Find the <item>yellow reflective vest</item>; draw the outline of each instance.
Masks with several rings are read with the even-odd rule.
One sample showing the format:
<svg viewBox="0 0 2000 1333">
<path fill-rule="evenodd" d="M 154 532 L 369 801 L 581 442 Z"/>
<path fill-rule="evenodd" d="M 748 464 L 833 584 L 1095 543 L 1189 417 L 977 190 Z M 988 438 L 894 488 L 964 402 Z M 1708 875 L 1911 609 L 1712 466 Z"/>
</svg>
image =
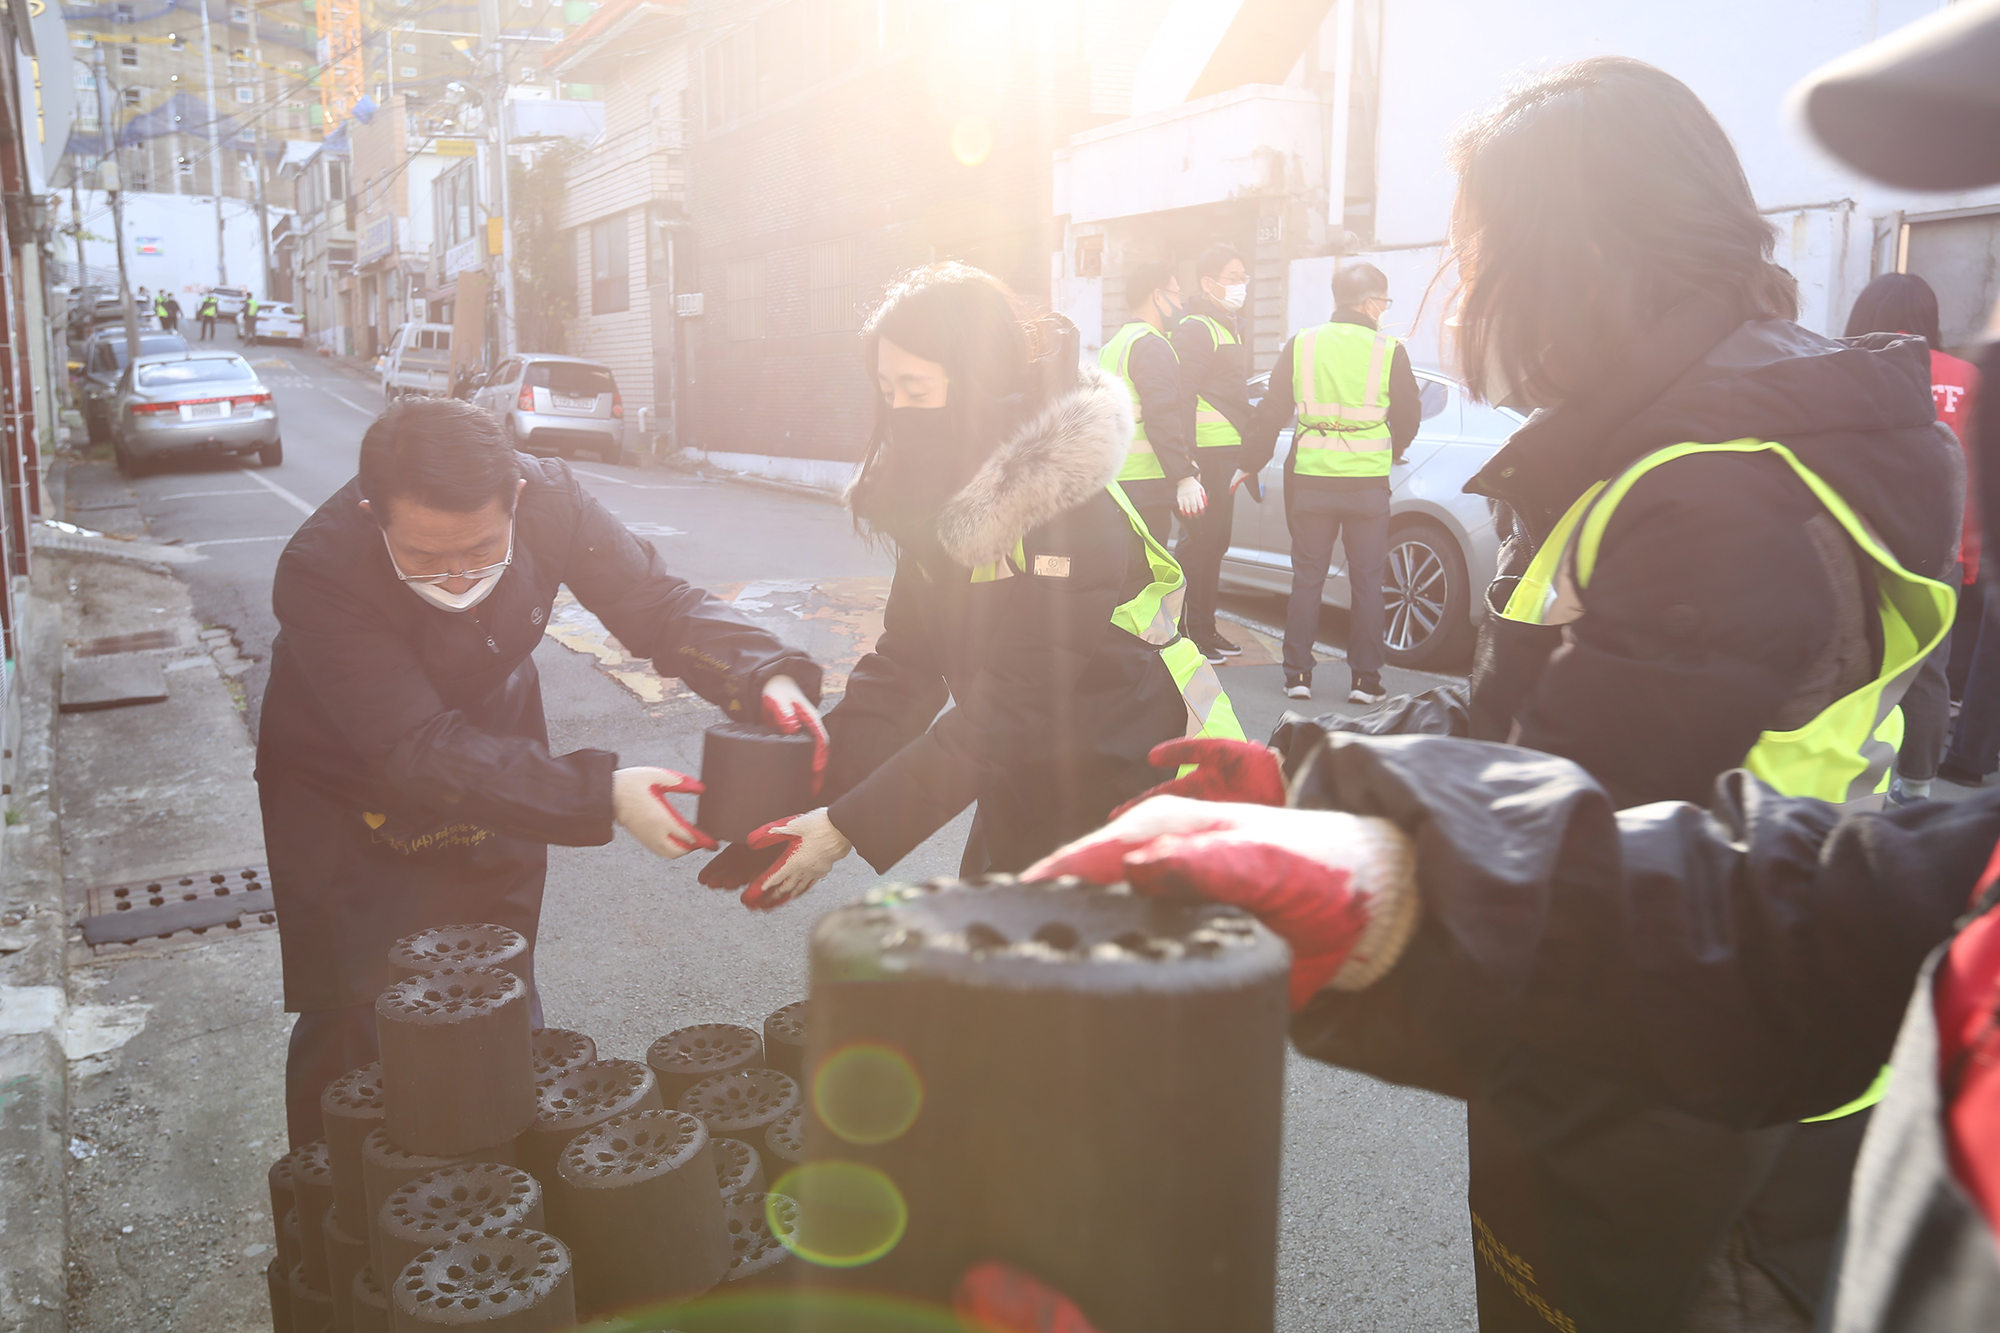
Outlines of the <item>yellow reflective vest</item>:
<svg viewBox="0 0 2000 1333">
<path fill-rule="evenodd" d="M 1146 321 L 1132 321 L 1123 326 L 1101 351 L 1099 357 L 1099 366 L 1122 379 L 1131 395 L 1134 421 L 1134 433 L 1126 458 L 1117 476 L 1117 481 L 1164 479 L 1164 470 L 1148 438 L 1138 391 L 1129 374 L 1129 364 L 1132 348 L 1141 339 L 1149 336 L 1162 338 L 1171 350 L 1171 341 Z"/>
<path fill-rule="evenodd" d="M 1293 343 L 1293 395 L 1297 408 L 1293 469 L 1298 476 L 1387 477 L 1393 465 L 1387 389 L 1397 339 L 1357 323 L 1332 322 L 1299 332 Z"/>
<path fill-rule="evenodd" d="M 1238 431 L 1219 410 L 1204 397 L 1197 396 L 1195 427 L 1195 444 L 1197 448 L 1234 446 L 1241 444 L 1241 437 Z M 1240 341 L 1235 334 L 1214 318 L 1204 315 L 1188 315 L 1187 319 L 1198 321 L 1208 328 L 1217 348 L 1234 345 Z"/>
<path fill-rule="evenodd" d="M 1239 721 L 1215 671 L 1192 640 L 1179 633 L 1178 624 L 1185 587 L 1184 573 L 1167 549 L 1155 539 L 1116 481 L 1106 487 L 1144 545 L 1151 574 L 1149 584 L 1112 612 L 1111 623 L 1157 649 L 1185 703 L 1187 715 L 1186 737 L 1245 738 Z M 1024 575 L 1027 563 L 1024 540 L 1017 540 L 1012 552 L 1003 559 L 973 568 L 970 581 L 976 584 Z"/>
</svg>

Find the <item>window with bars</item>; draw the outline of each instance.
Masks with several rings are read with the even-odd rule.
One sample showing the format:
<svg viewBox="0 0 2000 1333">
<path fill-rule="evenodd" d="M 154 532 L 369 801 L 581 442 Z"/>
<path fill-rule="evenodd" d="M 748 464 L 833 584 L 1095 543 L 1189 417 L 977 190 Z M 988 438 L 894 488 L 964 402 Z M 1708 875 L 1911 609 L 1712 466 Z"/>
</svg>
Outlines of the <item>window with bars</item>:
<svg viewBox="0 0 2000 1333">
<path fill-rule="evenodd" d="M 137 68 L 139 64 L 139 55 L 137 46 L 120 47 L 120 66 L 127 68 Z"/>
<path fill-rule="evenodd" d="M 128 108 L 135 108 L 141 105 L 142 90 L 136 87 L 128 87 L 121 90 L 121 99 L 124 106 Z"/>
<path fill-rule="evenodd" d="M 765 259 L 760 255 L 756 258 L 728 261 L 725 272 L 726 324 L 727 337 L 732 340 L 748 340 L 762 337 L 765 275 Z"/>
<path fill-rule="evenodd" d="M 626 214 L 622 212 L 590 223 L 591 292 L 591 314 L 623 313 L 629 309 L 629 259 Z"/>
<path fill-rule="evenodd" d="M 814 333 L 840 332 L 856 328 L 859 297 L 857 287 L 855 238 L 848 237 L 811 245 L 808 251 L 808 302 L 810 331 Z"/>
</svg>

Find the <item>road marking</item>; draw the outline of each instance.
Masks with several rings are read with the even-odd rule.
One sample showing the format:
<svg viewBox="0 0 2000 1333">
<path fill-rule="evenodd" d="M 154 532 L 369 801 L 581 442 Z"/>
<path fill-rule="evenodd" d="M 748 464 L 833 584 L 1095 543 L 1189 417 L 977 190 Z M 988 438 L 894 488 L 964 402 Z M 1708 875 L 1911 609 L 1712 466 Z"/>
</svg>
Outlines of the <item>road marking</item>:
<svg viewBox="0 0 2000 1333">
<path fill-rule="evenodd" d="M 641 537 L 673 537 L 687 535 L 684 531 L 663 523 L 644 521 L 626 523 L 626 527 L 633 535 Z"/>
<path fill-rule="evenodd" d="M 180 544 L 182 549 L 196 550 L 215 545 L 245 544 L 277 541 L 282 542 L 290 540 L 290 534 L 282 535 L 213 539 L 197 542 Z"/>
<path fill-rule="evenodd" d="M 364 407 L 341 395 L 321 385 L 315 385 L 324 393 L 354 410 L 372 419 L 380 414 L 377 411 Z"/>
<path fill-rule="evenodd" d="M 650 484 L 588 471 L 572 464 L 570 470 L 575 475 L 599 481 L 628 486 L 638 490 L 647 490 L 654 491 L 700 489 L 700 486 L 681 484 Z"/>
<path fill-rule="evenodd" d="M 316 512 L 316 508 L 292 492 L 249 468 L 241 468 L 242 474 L 279 497 L 303 514 L 309 516 Z"/>
<path fill-rule="evenodd" d="M 239 488 L 230 490 L 218 490 L 187 492 L 140 498 L 142 503 L 149 503 L 196 498 L 231 496 L 253 496 L 265 493 L 257 490 Z"/>
</svg>

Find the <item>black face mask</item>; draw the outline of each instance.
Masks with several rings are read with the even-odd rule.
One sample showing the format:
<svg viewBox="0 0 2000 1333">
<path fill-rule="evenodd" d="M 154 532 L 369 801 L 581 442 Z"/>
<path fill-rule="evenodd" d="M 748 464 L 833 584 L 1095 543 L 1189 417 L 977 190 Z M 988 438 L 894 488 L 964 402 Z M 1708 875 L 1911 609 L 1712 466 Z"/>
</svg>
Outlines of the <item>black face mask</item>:
<svg viewBox="0 0 2000 1333">
<path fill-rule="evenodd" d="M 927 567 L 936 568 L 945 562 L 936 534 L 937 519 L 945 504 L 967 483 L 982 459 L 961 440 L 952 416 L 946 408 L 903 407 L 890 409 L 885 446 L 856 505 L 859 516 L 884 532 Z"/>
</svg>

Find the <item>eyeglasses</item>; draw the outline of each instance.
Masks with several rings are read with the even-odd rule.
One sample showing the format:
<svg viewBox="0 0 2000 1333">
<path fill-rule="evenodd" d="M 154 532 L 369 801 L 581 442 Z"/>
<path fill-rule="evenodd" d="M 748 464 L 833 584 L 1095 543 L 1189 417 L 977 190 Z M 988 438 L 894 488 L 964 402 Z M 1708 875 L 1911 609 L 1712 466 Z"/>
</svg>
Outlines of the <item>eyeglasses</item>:
<svg viewBox="0 0 2000 1333">
<path fill-rule="evenodd" d="M 397 578 L 406 584 L 417 584 L 434 586 L 453 579 L 464 579 L 475 582 L 501 574 L 512 564 L 513 525 L 510 519 L 507 554 L 501 561 L 486 566 L 455 572 L 421 575 L 408 575 L 402 571 L 384 531 L 384 543 Z"/>
<path fill-rule="evenodd" d="M 1378 302 L 1385 313 L 1394 306 L 1393 300 L 1385 296 L 1370 298 Z"/>
</svg>

